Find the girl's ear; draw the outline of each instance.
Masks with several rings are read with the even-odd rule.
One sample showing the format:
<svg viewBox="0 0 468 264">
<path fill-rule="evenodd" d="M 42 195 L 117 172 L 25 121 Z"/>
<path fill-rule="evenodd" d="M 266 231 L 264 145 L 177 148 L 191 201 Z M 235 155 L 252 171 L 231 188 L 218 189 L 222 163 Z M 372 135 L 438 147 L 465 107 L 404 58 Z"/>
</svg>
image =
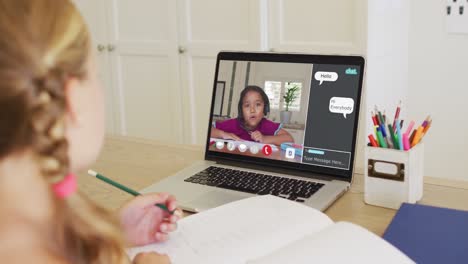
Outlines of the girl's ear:
<svg viewBox="0 0 468 264">
<path fill-rule="evenodd" d="M 65 83 L 65 87 L 66 113 L 67 125 L 73 127 L 80 126 L 82 121 L 81 118 L 81 110 L 83 106 L 86 102 L 83 102 L 83 97 L 81 91 L 83 90 L 81 86 L 81 82 L 75 77 L 73 77 L 68 79 Z"/>
</svg>

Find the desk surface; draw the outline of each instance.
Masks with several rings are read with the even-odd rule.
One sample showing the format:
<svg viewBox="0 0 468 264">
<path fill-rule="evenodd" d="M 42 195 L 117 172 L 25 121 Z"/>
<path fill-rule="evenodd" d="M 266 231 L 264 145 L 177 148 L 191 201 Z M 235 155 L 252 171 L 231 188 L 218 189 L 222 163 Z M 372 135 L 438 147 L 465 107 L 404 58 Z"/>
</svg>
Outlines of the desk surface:
<svg viewBox="0 0 468 264">
<path fill-rule="evenodd" d="M 134 189 L 142 189 L 153 183 L 173 174 L 196 161 L 203 159 L 203 148 L 199 146 L 172 145 L 148 140 L 114 136 L 107 136 L 100 158 L 91 168 Z M 397 211 L 368 205 L 363 202 L 363 175 L 356 173 L 351 189 L 328 209 L 324 212 L 335 221 L 349 221 L 360 225 L 381 236 Z M 424 196 L 420 203 L 457 209 L 468 210 L 468 182 L 447 180 L 425 177 Z M 97 202 L 110 209 L 115 209 L 129 199 L 129 195 L 106 184 L 82 173 L 79 178 L 80 190 Z"/>
</svg>

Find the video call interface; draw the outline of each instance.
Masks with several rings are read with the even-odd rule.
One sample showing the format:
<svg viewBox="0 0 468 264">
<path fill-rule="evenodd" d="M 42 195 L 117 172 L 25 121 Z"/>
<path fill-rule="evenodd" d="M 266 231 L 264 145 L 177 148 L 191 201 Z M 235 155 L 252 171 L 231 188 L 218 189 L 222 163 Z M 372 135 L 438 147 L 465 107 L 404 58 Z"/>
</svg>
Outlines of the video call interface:
<svg viewBox="0 0 468 264">
<path fill-rule="evenodd" d="M 360 67 L 355 65 L 340 65 L 270 62 L 221 60 L 219 65 L 210 131 L 209 150 L 219 152 L 326 167 L 345 170 L 350 168 L 356 113 L 356 107 L 359 91 Z"/>
</svg>

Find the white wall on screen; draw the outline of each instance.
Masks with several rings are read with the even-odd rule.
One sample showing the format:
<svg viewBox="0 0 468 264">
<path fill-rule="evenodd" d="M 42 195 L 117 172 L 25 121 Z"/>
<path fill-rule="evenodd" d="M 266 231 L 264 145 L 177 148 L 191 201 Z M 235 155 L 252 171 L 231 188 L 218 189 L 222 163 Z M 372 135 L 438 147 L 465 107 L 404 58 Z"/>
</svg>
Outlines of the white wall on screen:
<svg viewBox="0 0 468 264">
<path fill-rule="evenodd" d="M 233 65 L 233 61 L 224 61 L 220 63 L 218 71 L 218 76 L 217 81 L 222 81 L 226 82 L 225 93 L 223 100 L 223 107 L 222 114 L 223 116 L 228 114 L 228 110 L 229 106 L 228 107 L 229 101 L 229 97 L 231 85 L 232 73 Z"/>
<path fill-rule="evenodd" d="M 264 88 L 265 84 L 265 81 L 269 81 L 294 82 L 303 82 L 303 87 L 301 97 L 300 107 L 301 107 L 299 112 L 293 112 L 291 119 L 292 123 L 304 124 L 306 117 L 312 72 L 312 65 L 310 64 L 277 63 L 269 63 L 253 62 L 250 75 L 250 83 Z M 279 122 L 279 114 L 282 109 L 281 103 L 280 105 L 280 109 L 271 109 L 270 117 L 278 122 Z"/>
</svg>

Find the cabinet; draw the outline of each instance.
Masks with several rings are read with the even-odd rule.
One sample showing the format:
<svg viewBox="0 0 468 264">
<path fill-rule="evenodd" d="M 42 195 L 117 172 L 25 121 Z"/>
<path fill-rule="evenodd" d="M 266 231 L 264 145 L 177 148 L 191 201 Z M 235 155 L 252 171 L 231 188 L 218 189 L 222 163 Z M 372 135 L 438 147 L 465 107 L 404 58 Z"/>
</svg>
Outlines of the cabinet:
<svg viewBox="0 0 468 264">
<path fill-rule="evenodd" d="M 292 1 L 278 0 L 117 0 L 75 0 L 87 19 L 92 32 L 101 65 L 102 78 L 108 95 L 106 104 L 109 131 L 113 133 L 147 138 L 176 143 L 203 144 L 206 139 L 216 57 L 219 50 L 276 51 L 322 53 L 360 54 L 365 52 L 366 0 L 296 0 Z"/>
<path fill-rule="evenodd" d="M 106 124 L 107 133 L 116 133 L 117 127 L 116 121 L 118 120 L 117 116 L 113 114 L 118 110 L 117 100 L 116 102 L 112 81 L 114 80 L 111 75 L 109 64 L 109 57 L 111 52 L 113 52 L 113 48 L 108 40 L 107 15 L 105 1 L 81 0 L 77 0 L 75 3 L 81 12 L 89 26 L 89 28 L 93 41 L 92 45 L 96 60 L 99 68 L 98 73 L 99 77 L 104 89 L 106 97 L 105 102 Z"/>
<path fill-rule="evenodd" d="M 268 37 L 269 47 L 274 51 L 303 52 L 315 54 L 353 54 L 362 55 L 366 53 L 367 27 L 367 0 L 296 0 L 292 1 L 282 0 L 268 0 Z"/>
<path fill-rule="evenodd" d="M 100 77 L 106 89 L 106 108 L 108 132 L 113 133 L 153 139 L 169 142 L 178 142 L 182 138 L 181 101 L 179 69 L 179 60 L 177 46 L 176 2 L 169 0 L 141 0 L 137 1 L 121 0 L 74 0 L 78 7 L 82 12 L 88 24 L 93 37 L 93 46 L 96 51 L 101 70 Z"/>
</svg>

